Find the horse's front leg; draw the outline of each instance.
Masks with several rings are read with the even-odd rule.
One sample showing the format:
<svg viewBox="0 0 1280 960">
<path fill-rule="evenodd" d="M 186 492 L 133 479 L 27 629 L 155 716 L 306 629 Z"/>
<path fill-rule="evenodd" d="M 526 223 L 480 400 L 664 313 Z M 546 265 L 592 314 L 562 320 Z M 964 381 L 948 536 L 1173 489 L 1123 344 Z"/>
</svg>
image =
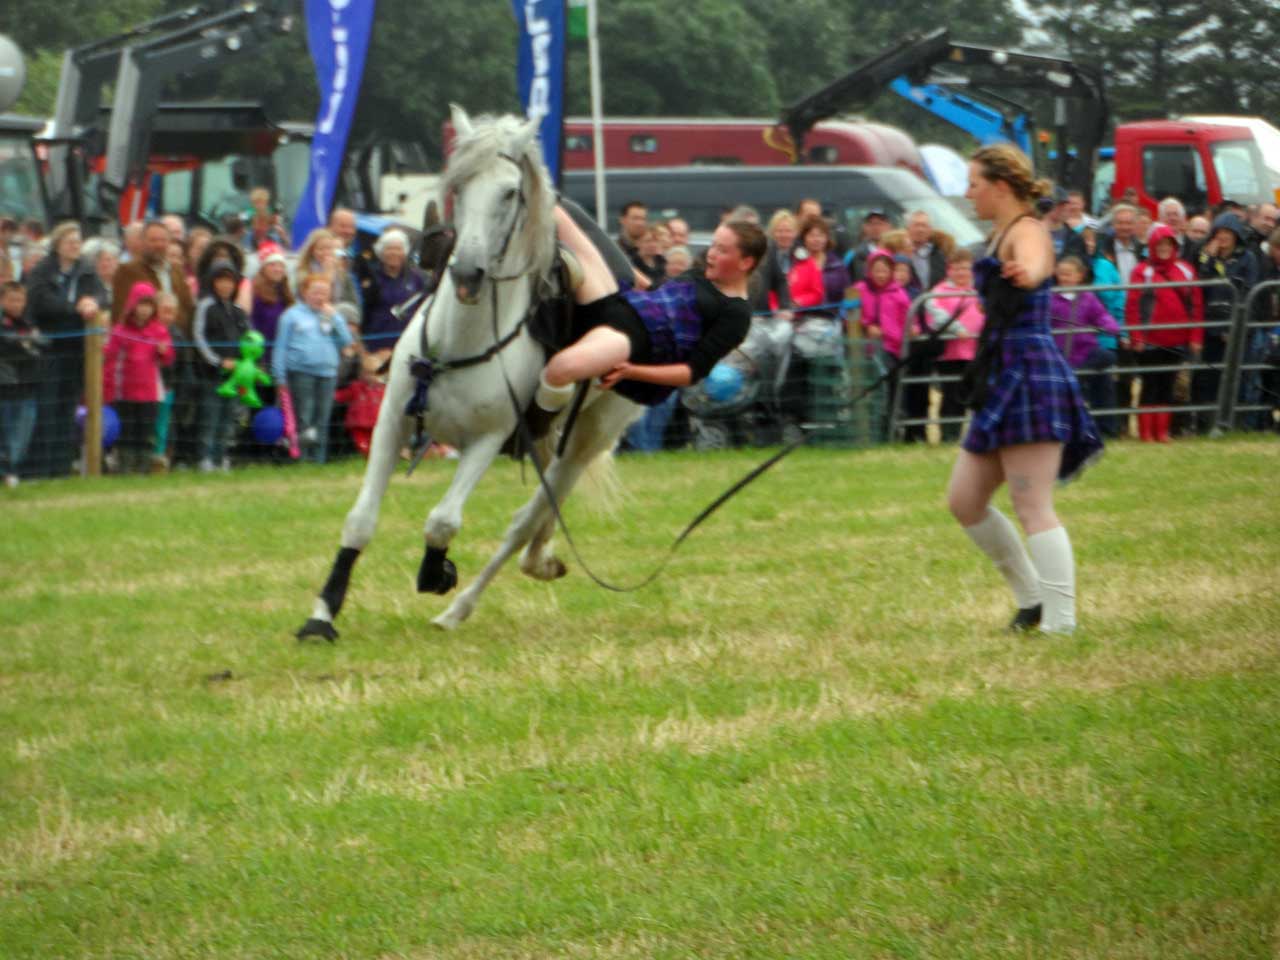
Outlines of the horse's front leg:
<svg viewBox="0 0 1280 960">
<path fill-rule="evenodd" d="M 298 640 L 317 639 L 335 641 L 339 634 L 333 624 L 344 602 L 355 563 L 372 538 L 377 524 L 381 501 L 396 467 L 404 438 L 406 422 L 401 413 L 409 391 L 408 378 L 398 379 L 393 375 L 378 416 L 372 439 L 369 457 L 358 497 L 345 519 L 339 549 L 321 593 L 316 597 L 311 616 L 296 634 Z"/>
<path fill-rule="evenodd" d="M 463 506 L 479 481 L 499 453 L 504 438 L 498 434 L 485 434 L 460 450 L 460 458 L 452 481 L 445 495 L 428 516 L 425 528 L 426 549 L 418 574 L 417 591 L 445 594 L 457 584 L 457 568 L 447 557 L 448 546 L 461 527 Z"/>
</svg>

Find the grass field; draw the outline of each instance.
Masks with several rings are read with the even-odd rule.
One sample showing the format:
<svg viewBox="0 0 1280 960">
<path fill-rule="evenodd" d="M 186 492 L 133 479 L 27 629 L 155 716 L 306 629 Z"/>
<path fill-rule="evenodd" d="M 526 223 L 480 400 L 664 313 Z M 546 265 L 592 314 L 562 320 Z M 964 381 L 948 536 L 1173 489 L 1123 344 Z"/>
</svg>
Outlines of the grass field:
<svg viewBox="0 0 1280 960">
<path fill-rule="evenodd" d="M 0 817 L 0 956 L 7 958 L 365 957 L 444 958 L 1276 958 L 1280 938 L 1280 443 L 1238 439 L 1157 447 L 1124 443 L 1058 502 L 1077 547 L 1082 630 L 1068 640 L 1002 634 L 1012 607 L 997 576 L 949 519 L 941 499 L 952 454 L 939 449 L 796 453 L 698 531 L 657 586 L 623 597 L 595 589 L 578 570 L 551 586 L 523 578 L 512 564 L 462 630 L 445 634 L 427 626 L 445 602 L 413 593 L 422 523 L 450 467 L 439 462 L 393 484 L 377 540 L 358 568 L 337 645 L 298 645 L 292 638 L 325 574 L 358 479 L 358 466 L 29 485 L 0 500 Z M 612 517 L 573 502 L 567 511 L 589 559 L 605 576 L 632 577 L 653 563 L 688 516 L 759 458 L 759 453 L 663 455 L 618 463 L 628 497 Z M 476 572 L 528 490 L 514 464 L 500 464 L 480 485 L 453 553 L 464 581 Z"/>
</svg>

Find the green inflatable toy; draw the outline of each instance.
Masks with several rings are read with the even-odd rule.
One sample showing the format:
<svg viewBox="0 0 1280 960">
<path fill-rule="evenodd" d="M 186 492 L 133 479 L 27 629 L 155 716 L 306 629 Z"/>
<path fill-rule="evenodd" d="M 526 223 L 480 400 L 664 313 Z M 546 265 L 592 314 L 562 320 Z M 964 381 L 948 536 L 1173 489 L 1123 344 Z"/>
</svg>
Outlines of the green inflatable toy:
<svg viewBox="0 0 1280 960">
<path fill-rule="evenodd" d="M 259 409 L 264 405 L 255 390 L 258 385 L 269 386 L 273 381 L 268 374 L 258 368 L 257 363 L 265 351 L 265 341 L 260 332 L 250 331 L 241 337 L 239 343 L 240 359 L 229 373 L 228 378 L 217 390 L 218 395 L 224 397 L 235 397 L 252 409 Z"/>
</svg>

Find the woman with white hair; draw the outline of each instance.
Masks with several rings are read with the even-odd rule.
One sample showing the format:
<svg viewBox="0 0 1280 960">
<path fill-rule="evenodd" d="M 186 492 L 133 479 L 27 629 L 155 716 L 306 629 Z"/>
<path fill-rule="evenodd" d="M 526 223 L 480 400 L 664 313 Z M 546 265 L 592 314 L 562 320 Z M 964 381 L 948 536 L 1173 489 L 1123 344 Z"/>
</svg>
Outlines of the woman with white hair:
<svg viewBox="0 0 1280 960">
<path fill-rule="evenodd" d="M 392 309 L 423 291 L 426 285 L 425 276 L 408 261 L 410 247 L 407 235 L 401 230 L 393 228 L 385 231 L 379 238 L 374 247 L 378 262 L 362 285 L 364 312 L 362 336 L 366 350 L 377 351 L 392 348 L 407 325 L 409 317 L 397 317 Z"/>
<path fill-rule="evenodd" d="M 82 259 L 95 273 L 102 285 L 102 290 L 98 298 L 99 305 L 105 309 L 110 309 L 112 292 L 115 274 L 120 262 L 121 248 L 112 241 L 99 237 L 95 237 L 83 242 Z"/>
</svg>

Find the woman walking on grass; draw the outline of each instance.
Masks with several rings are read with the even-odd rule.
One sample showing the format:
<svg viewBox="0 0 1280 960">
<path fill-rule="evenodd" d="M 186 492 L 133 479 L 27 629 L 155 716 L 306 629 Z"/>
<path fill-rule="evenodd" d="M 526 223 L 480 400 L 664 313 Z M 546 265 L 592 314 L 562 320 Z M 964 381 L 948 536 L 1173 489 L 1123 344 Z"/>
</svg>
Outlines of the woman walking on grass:
<svg viewBox="0 0 1280 960">
<path fill-rule="evenodd" d="M 989 556 L 1011 587 L 1018 609 L 1010 629 L 1070 634 L 1075 628 L 1075 576 L 1071 543 L 1053 508 L 1054 481 L 1068 481 L 1102 452 L 1102 444 L 1073 373 L 1053 341 L 1049 324 L 1054 248 L 1046 228 L 1033 216 L 1032 203 L 1047 192 L 1048 183 L 1033 181 L 1029 159 L 1012 145 L 997 145 L 977 151 L 970 165 L 968 197 L 979 218 L 994 222 L 994 239 L 974 269 L 986 316 L 977 356 L 966 373 L 967 400 L 974 414 L 953 471 L 948 492 L 949 508 L 976 545 Z M 1025 549 L 1013 524 L 989 502 L 996 491 L 1007 480 L 1016 516 L 1028 537 Z"/>
</svg>

